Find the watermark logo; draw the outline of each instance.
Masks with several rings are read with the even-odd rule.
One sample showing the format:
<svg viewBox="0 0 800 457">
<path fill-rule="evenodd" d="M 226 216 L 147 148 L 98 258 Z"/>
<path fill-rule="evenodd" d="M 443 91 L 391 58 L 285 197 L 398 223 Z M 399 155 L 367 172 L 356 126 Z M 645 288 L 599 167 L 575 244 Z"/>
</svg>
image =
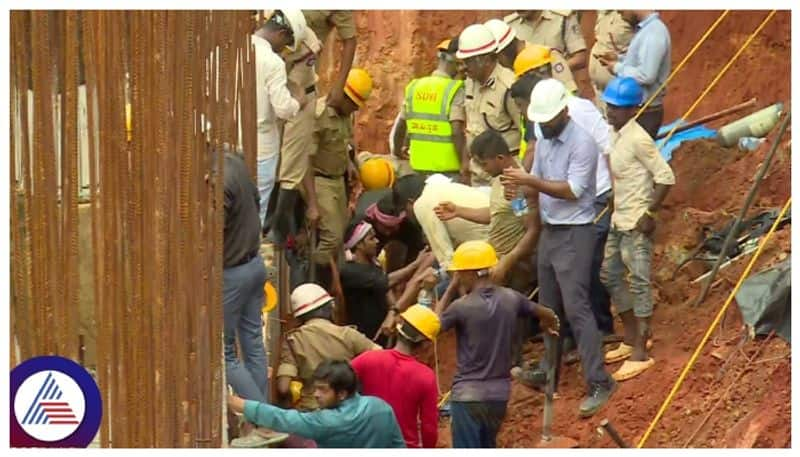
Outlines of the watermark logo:
<svg viewBox="0 0 800 457">
<path fill-rule="evenodd" d="M 11 371 L 11 446 L 16 447 L 87 447 L 95 436 L 99 427 L 102 414 L 102 408 L 99 390 L 94 380 L 86 370 L 71 360 L 55 356 L 30 358 Z"/>
</svg>

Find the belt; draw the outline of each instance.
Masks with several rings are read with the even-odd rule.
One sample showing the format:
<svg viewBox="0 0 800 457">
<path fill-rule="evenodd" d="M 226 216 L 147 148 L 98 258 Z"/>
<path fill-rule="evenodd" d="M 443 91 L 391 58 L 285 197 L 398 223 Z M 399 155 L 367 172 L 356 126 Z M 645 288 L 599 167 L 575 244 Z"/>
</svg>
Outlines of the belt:
<svg viewBox="0 0 800 457">
<path fill-rule="evenodd" d="M 316 86 L 312 84 L 312 85 L 307 87 L 305 90 L 305 94 L 309 95 L 315 92 L 316 92 Z"/>
<path fill-rule="evenodd" d="M 257 249 L 247 254 L 238 262 L 230 267 L 228 268 L 237 267 L 243 265 L 249 262 L 259 254 L 259 250 Z"/>
<path fill-rule="evenodd" d="M 548 229 L 555 230 L 562 230 L 574 228 L 579 227 L 590 226 L 592 225 L 591 221 L 586 223 L 578 224 L 552 224 L 542 223 L 543 227 Z"/>
<path fill-rule="evenodd" d="M 320 177 L 328 179 L 335 180 L 341 179 L 344 175 L 340 175 L 336 176 L 329 175 L 317 172 L 315 172 L 314 175 L 316 177 Z"/>
</svg>

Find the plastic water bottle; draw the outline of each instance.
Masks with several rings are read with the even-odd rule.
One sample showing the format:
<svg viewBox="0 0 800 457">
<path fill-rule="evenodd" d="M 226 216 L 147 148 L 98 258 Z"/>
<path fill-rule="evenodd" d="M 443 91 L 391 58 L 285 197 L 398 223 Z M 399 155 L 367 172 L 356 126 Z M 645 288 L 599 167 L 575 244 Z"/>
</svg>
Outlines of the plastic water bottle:
<svg viewBox="0 0 800 457">
<path fill-rule="evenodd" d="M 512 200 L 511 203 L 512 210 L 515 216 L 520 217 L 528 213 L 528 209 L 527 202 L 526 198 L 522 192 L 523 191 L 519 191 L 517 197 Z"/>
<path fill-rule="evenodd" d="M 421 289 L 418 294 L 417 301 L 418 304 L 431 308 L 433 304 L 433 295 L 431 291 L 427 289 Z"/>
<path fill-rule="evenodd" d="M 765 140 L 765 138 L 759 138 L 748 136 L 742 137 L 738 140 L 738 146 L 740 150 L 745 151 L 755 151 Z"/>
</svg>

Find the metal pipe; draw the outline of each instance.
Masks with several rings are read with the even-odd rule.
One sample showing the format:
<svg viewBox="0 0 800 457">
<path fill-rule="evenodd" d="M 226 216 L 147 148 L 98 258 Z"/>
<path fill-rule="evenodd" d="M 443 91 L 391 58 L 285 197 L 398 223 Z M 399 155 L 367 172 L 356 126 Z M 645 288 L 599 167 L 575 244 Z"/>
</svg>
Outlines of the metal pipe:
<svg viewBox="0 0 800 457">
<path fill-rule="evenodd" d="M 783 136 L 791 120 L 791 111 L 788 111 L 786 116 L 774 141 L 770 150 L 764 160 L 750 189 L 743 205 L 724 241 L 720 254 L 715 262 L 708 279 L 704 284 L 700 294 L 692 306 L 694 307 L 698 306 L 704 301 L 707 296 L 714 279 L 721 265 L 725 260 L 730 245 L 736 234 L 754 199 L 758 188 L 766 173 Z"/>
<path fill-rule="evenodd" d="M 629 444 L 625 442 L 607 418 L 605 418 L 600 422 L 600 426 L 612 439 L 620 448 L 630 448 Z"/>
<path fill-rule="evenodd" d="M 757 99 L 754 97 L 747 101 L 734 106 L 702 117 L 677 127 L 673 133 L 684 131 L 707 122 L 710 122 L 726 116 L 756 105 Z M 668 131 L 656 136 L 656 140 L 662 139 L 668 135 Z"/>
</svg>

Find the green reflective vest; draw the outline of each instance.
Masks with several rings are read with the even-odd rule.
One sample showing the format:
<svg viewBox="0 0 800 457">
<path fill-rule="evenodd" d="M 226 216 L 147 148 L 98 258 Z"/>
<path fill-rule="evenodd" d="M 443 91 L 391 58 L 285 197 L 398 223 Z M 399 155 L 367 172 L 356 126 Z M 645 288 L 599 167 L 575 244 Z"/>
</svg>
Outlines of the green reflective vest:
<svg viewBox="0 0 800 457">
<path fill-rule="evenodd" d="M 525 153 L 527 149 L 527 142 L 525 138 L 526 132 L 526 125 L 525 118 L 522 116 L 520 124 L 520 148 L 518 156 L 520 161 L 524 160 Z"/>
<path fill-rule="evenodd" d="M 449 119 L 452 101 L 457 92 L 463 86 L 463 81 L 437 76 L 429 76 L 413 80 L 405 88 L 405 115 L 409 144 L 410 166 L 416 171 L 455 172 L 460 171 L 460 158 L 452 139 L 452 129 Z"/>
</svg>

